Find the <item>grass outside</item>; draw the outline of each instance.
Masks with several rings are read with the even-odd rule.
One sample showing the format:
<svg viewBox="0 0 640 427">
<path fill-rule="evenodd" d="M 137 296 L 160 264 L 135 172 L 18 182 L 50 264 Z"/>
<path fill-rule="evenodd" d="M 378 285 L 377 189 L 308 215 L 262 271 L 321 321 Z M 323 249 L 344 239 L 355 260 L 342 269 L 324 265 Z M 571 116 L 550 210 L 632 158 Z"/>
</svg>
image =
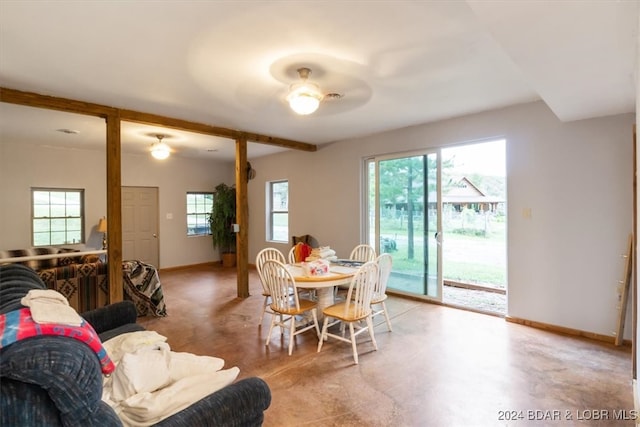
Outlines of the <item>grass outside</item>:
<svg viewBox="0 0 640 427">
<path fill-rule="evenodd" d="M 475 223 L 468 224 L 464 227 L 454 218 L 444 221 L 443 247 L 443 278 L 447 280 L 491 286 L 502 288 L 506 288 L 506 228 L 504 222 L 493 220 L 489 224 L 479 215 Z M 414 225 L 414 256 L 410 259 L 408 255 L 409 246 L 407 236 L 406 225 L 401 229 L 397 221 L 390 221 L 383 225 L 381 236 L 393 239 L 396 244 L 396 250 L 392 252 L 394 260 L 394 271 L 422 276 L 424 269 L 423 263 L 424 247 L 424 235 L 421 223 Z M 429 238 L 429 265 L 435 267 L 437 250 L 434 238 Z M 433 236 L 434 232 L 429 232 L 429 236 Z M 480 227 L 473 226 L 480 222 Z"/>
<path fill-rule="evenodd" d="M 480 215 L 467 215 L 446 215 L 443 219 L 443 276 L 446 280 L 506 288 L 506 228 L 504 222 L 494 219 L 488 220 Z M 414 257 L 409 259 L 406 219 L 386 218 L 381 222 L 381 235 L 394 241 L 397 249 L 391 252 L 394 260 L 394 271 L 422 277 L 424 273 L 423 257 L 424 253 L 424 228 L 421 220 L 414 220 Z M 274 220 L 274 240 L 288 241 L 287 216 L 276 216 Z M 429 237 L 429 266 L 437 266 L 436 254 L 437 250 L 434 237 L 435 229 L 428 232 Z M 435 267 L 430 267 L 429 275 L 435 275 Z"/>
</svg>

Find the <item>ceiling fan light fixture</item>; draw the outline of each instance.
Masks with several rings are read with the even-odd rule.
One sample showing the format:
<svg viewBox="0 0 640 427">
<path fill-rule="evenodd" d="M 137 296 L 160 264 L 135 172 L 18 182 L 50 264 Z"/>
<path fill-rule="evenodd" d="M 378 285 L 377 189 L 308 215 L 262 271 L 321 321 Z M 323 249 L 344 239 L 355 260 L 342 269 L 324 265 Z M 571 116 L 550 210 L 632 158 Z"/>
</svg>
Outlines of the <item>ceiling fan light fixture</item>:
<svg viewBox="0 0 640 427">
<path fill-rule="evenodd" d="M 323 96 L 318 85 L 307 80 L 308 76 L 311 72 L 311 70 L 307 68 L 301 68 L 297 70 L 302 81 L 291 85 L 289 93 L 286 99 L 291 109 L 296 113 L 300 115 L 307 115 L 315 112 L 318 108 Z"/>
<path fill-rule="evenodd" d="M 162 142 L 164 135 L 159 134 L 155 136 L 158 138 L 158 142 L 153 144 L 151 148 L 151 154 L 154 158 L 159 160 L 163 160 L 169 157 L 171 150 L 169 146 L 166 143 Z"/>
</svg>

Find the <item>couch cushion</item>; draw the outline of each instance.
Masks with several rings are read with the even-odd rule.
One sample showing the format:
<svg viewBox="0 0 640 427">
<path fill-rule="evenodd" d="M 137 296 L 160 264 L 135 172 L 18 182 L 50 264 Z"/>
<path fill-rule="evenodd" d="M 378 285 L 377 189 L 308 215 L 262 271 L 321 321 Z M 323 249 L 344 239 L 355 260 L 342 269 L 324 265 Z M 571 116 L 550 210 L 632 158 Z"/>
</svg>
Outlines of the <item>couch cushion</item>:
<svg viewBox="0 0 640 427">
<path fill-rule="evenodd" d="M 58 266 L 67 266 L 73 264 L 82 263 L 81 256 L 67 256 L 58 258 Z M 79 250 L 71 248 L 59 248 L 57 254 L 70 254 L 75 252 L 79 252 Z"/>
<path fill-rule="evenodd" d="M 36 271 L 48 268 L 54 268 L 57 266 L 58 260 L 57 258 L 53 258 L 49 259 L 42 259 L 34 261 L 37 263 L 35 267 L 33 267 Z M 44 247 L 38 247 L 29 249 L 34 252 L 33 255 L 43 255 L 58 254 L 58 248 Z"/>
<path fill-rule="evenodd" d="M 88 254 L 87 255 L 83 255 L 80 262 L 84 264 L 89 263 L 91 263 L 102 262 L 98 254 Z"/>
<path fill-rule="evenodd" d="M 0 259 L 29 256 L 33 255 L 29 249 L 19 249 L 17 250 L 6 250 L 0 251 Z M 37 261 L 23 261 L 18 263 L 26 266 L 33 269 L 33 266 L 37 266 Z"/>
<path fill-rule="evenodd" d="M 8 250 L 0 251 L 0 259 L 18 257 L 57 254 L 60 248 L 44 247 L 37 247 L 28 249 Z M 18 263 L 38 271 L 44 269 L 57 267 L 58 263 L 58 258 L 53 258 L 51 259 L 46 259 L 23 261 Z"/>
<path fill-rule="evenodd" d="M 21 299 L 32 289 L 46 289 L 45 285 L 35 271 L 19 264 L 10 264 L 6 265 L 0 265 L 0 314 L 4 314 L 24 307 L 21 303 Z"/>
<path fill-rule="evenodd" d="M 100 423 L 93 418 L 99 415 L 101 419 L 105 417 L 104 411 L 114 412 L 104 407 L 101 400 L 103 379 L 96 354 L 84 343 L 67 337 L 49 336 L 39 336 L 29 338 L 0 349 L 0 370 L 3 382 L 8 379 L 37 385 L 48 391 L 48 395 L 59 411 L 62 424 L 66 426 L 87 426 L 120 425 L 118 421 L 105 420 Z"/>
</svg>

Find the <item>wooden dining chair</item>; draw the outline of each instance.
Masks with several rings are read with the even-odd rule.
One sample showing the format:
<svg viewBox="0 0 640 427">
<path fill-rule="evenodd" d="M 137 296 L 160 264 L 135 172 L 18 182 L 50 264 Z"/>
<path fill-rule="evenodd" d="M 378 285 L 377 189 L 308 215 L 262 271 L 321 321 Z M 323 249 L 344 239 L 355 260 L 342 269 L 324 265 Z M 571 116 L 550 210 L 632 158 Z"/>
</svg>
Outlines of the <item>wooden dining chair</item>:
<svg viewBox="0 0 640 427">
<path fill-rule="evenodd" d="M 281 327 L 281 335 L 284 329 L 289 329 L 289 339 L 288 354 L 291 355 L 293 347 L 294 337 L 299 334 L 315 328 L 317 337 L 320 333 L 319 326 L 317 319 L 317 302 L 306 299 L 300 298 L 297 291 L 295 280 L 284 264 L 275 260 L 266 260 L 262 267 L 263 274 L 269 289 L 271 297 L 271 301 L 270 306 L 272 319 L 266 341 L 266 346 L 269 346 L 272 330 L 276 325 Z M 313 319 L 313 324 L 306 324 L 299 328 L 296 328 L 296 316 L 301 316 L 310 311 Z"/>
<path fill-rule="evenodd" d="M 376 254 L 375 250 L 371 245 L 365 244 L 360 244 L 354 247 L 349 256 L 349 260 L 364 262 L 375 261 L 376 259 Z M 334 295 L 335 299 L 342 299 L 346 297 L 347 286 L 340 285 L 336 287 Z"/>
<path fill-rule="evenodd" d="M 292 246 L 288 253 L 288 263 L 291 264 L 295 264 L 296 262 L 295 252 L 296 248 L 295 246 Z"/>
<path fill-rule="evenodd" d="M 278 249 L 269 247 L 261 250 L 256 257 L 256 266 L 263 289 L 264 300 L 261 317 L 258 325 L 262 324 L 265 312 L 267 312 L 271 297 L 269 288 L 263 276 L 263 272 L 262 272 L 264 263 L 268 260 L 276 260 L 282 263 L 286 262 L 283 254 Z"/>
<path fill-rule="evenodd" d="M 386 252 L 377 257 L 376 262 L 378 266 L 378 279 L 376 282 L 371 302 L 372 310 L 372 318 L 380 314 L 384 314 L 387 326 L 389 331 L 393 331 L 385 302 L 387 298 L 386 289 L 392 266 L 392 256 Z"/>
<path fill-rule="evenodd" d="M 353 249 L 349 257 L 350 260 L 366 262 L 372 261 L 376 261 L 376 252 L 374 248 L 370 245 L 366 244 L 359 244 Z"/>
<path fill-rule="evenodd" d="M 375 285 L 378 279 L 378 264 L 374 261 L 369 261 L 362 266 L 354 276 L 349 286 L 346 299 L 342 302 L 329 306 L 323 310 L 324 320 L 317 351 L 320 352 L 324 341 L 331 337 L 341 341 L 348 342 L 352 345 L 354 362 L 358 365 L 358 356 L 356 344 L 356 337 L 362 333 L 368 331 L 375 350 L 377 350 L 377 345 L 374 334 L 371 314 L 372 314 L 371 302 Z M 328 328 L 341 323 L 349 325 L 350 339 L 344 338 L 344 328 L 341 328 L 341 335 L 328 332 Z M 359 324 L 361 320 L 366 320 L 366 327 Z M 358 331 L 355 330 L 355 324 L 358 324 Z"/>
<path fill-rule="evenodd" d="M 316 299 L 316 293 L 314 289 L 297 289 L 300 296 L 313 300 Z M 295 264 L 299 262 L 296 258 L 296 247 L 295 245 L 289 250 L 287 260 L 288 258 L 288 264 Z"/>
</svg>

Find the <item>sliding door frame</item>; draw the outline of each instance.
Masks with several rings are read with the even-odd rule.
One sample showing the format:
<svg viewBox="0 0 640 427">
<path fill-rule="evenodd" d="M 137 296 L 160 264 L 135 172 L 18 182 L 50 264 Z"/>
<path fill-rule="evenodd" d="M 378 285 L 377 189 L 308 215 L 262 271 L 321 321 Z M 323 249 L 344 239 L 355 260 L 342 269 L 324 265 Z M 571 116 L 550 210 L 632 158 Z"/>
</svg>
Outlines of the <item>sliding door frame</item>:
<svg viewBox="0 0 640 427">
<path fill-rule="evenodd" d="M 397 294 L 442 303 L 443 283 L 442 269 L 443 265 L 442 234 L 441 153 L 441 148 L 430 148 L 406 152 L 394 153 L 377 156 L 371 156 L 363 159 L 362 176 L 363 176 L 362 221 L 364 232 L 364 240 L 373 246 L 378 254 L 382 253 L 380 245 L 380 199 L 379 195 L 380 183 L 380 170 L 379 166 L 381 161 L 413 157 L 423 156 L 427 165 L 426 159 L 431 155 L 436 155 L 436 209 L 437 217 L 436 224 L 437 232 L 432 237 L 428 225 L 428 213 L 429 179 L 427 166 L 424 171 L 423 200 L 423 207 L 424 229 L 423 234 L 424 256 L 424 294 L 419 294 L 391 288 L 387 290 L 391 294 Z M 436 284 L 436 295 L 429 295 L 427 290 L 429 270 L 427 249 L 431 238 L 435 239 L 437 251 L 436 262 L 437 273 Z M 373 164 L 375 178 L 372 186 L 370 173 Z M 374 221 L 371 225 L 371 209 L 375 210 Z M 374 189 L 373 208 L 371 204 L 371 193 Z"/>
</svg>

